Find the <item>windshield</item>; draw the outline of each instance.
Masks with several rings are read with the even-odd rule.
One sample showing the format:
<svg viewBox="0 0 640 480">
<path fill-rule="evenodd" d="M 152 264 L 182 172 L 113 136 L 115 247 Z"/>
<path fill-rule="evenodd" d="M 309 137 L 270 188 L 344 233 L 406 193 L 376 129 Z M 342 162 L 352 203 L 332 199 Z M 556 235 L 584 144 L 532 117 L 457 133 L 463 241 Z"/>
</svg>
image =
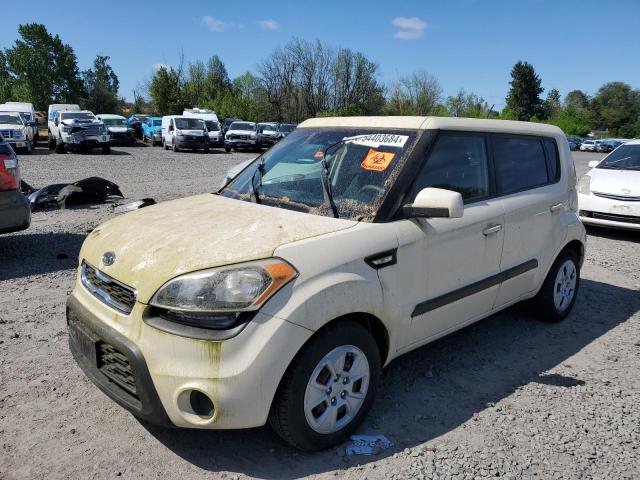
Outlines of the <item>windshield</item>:
<svg viewBox="0 0 640 480">
<path fill-rule="evenodd" d="M 255 161 L 220 192 L 223 196 L 253 202 L 252 182 L 258 193 L 261 203 L 288 209 L 326 216 L 333 216 L 332 210 L 325 200 L 322 183 L 322 167 L 325 150 L 333 199 L 340 218 L 372 221 L 385 193 L 393 183 L 415 142 L 417 132 L 413 130 L 404 131 L 357 128 L 306 128 L 296 130 L 259 158 L 264 161 L 264 172 L 262 178 L 262 186 L 259 185 L 259 170 L 260 160 Z"/>
<path fill-rule="evenodd" d="M 156 119 L 152 121 L 152 126 L 154 127 L 161 126 L 161 119 Z"/>
<path fill-rule="evenodd" d="M 208 131 L 219 131 L 220 129 L 219 123 L 214 121 L 205 121 L 206 126 Z"/>
<path fill-rule="evenodd" d="M 640 144 L 634 144 L 632 145 L 622 145 L 615 150 L 603 160 L 596 168 L 609 169 L 636 170 L 640 170 Z"/>
<path fill-rule="evenodd" d="M 0 124 L 8 124 L 23 125 L 23 122 L 21 118 L 18 114 L 0 114 Z"/>
<path fill-rule="evenodd" d="M 107 126 L 126 126 L 126 119 L 104 119 L 103 117 L 102 122 Z"/>
<path fill-rule="evenodd" d="M 276 131 L 277 129 L 277 125 L 275 124 L 258 124 L 258 129 L 260 132 L 269 131 Z"/>
<path fill-rule="evenodd" d="M 286 124 L 281 124 L 279 127 L 278 131 L 283 132 L 292 132 L 296 127 L 296 125 Z"/>
<path fill-rule="evenodd" d="M 64 120 L 74 119 L 79 120 L 91 120 L 95 119 L 95 117 L 92 113 L 86 112 L 64 112 L 62 113 L 61 114 L 61 119 Z"/>
<path fill-rule="evenodd" d="M 251 131 L 255 130 L 255 124 L 247 122 L 234 122 L 230 125 L 229 130 L 251 130 Z"/>
<path fill-rule="evenodd" d="M 204 125 L 202 120 L 194 118 L 186 118 L 183 117 L 179 118 L 175 118 L 175 124 L 177 129 L 182 130 L 204 130 Z"/>
</svg>

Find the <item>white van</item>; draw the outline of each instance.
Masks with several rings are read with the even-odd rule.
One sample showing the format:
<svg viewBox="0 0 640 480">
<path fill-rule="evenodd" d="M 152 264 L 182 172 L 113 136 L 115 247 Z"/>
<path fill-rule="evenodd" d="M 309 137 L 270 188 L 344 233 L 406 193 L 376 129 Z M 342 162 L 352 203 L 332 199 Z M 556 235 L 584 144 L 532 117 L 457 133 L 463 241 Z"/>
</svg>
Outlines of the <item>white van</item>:
<svg viewBox="0 0 640 480">
<path fill-rule="evenodd" d="M 175 115 L 171 115 L 162 117 L 162 144 L 165 150 L 171 148 L 176 152 L 181 149 L 202 150 L 208 154 L 210 145 L 204 120 L 194 117 Z"/>
<path fill-rule="evenodd" d="M 391 391 L 382 383 L 381 369 L 399 356 L 529 298 L 540 320 L 557 323 L 569 315 L 577 297 L 587 236 L 578 216 L 576 179 L 572 156 L 564 133 L 555 126 L 527 122 L 433 117 L 345 117 L 309 119 L 243 170 L 219 191 L 162 203 L 120 216 L 97 227 L 86 239 L 79 254 L 78 279 L 67 305 L 70 348 L 77 362 L 93 382 L 118 403 L 146 421 L 186 428 L 229 429 L 257 427 L 267 423 L 292 446 L 305 450 L 321 450 L 344 440 L 360 425 L 378 390 L 402 402 L 403 391 Z"/>
<path fill-rule="evenodd" d="M 212 110 L 206 109 L 194 108 L 192 109 L 186 109 L 182 112 L 184 117 L 190 117 L 202 119 L 205 123 L 209 139 L 210 146 L 220 147 L 224 146 L 224 137 L 222 133 L 220 124 L 216 113 Z"/>
<path fill-rule="evenodd" d="M 7 102 L 0 105 L 0 112 L 19 112 L 21 115 L 26 126 L 28 126 L 32 131 L 32 137 L 35 143 L 39 139 L 37 121 L 35 111 L 32 103 L 24 102 Z"/>
</svg>

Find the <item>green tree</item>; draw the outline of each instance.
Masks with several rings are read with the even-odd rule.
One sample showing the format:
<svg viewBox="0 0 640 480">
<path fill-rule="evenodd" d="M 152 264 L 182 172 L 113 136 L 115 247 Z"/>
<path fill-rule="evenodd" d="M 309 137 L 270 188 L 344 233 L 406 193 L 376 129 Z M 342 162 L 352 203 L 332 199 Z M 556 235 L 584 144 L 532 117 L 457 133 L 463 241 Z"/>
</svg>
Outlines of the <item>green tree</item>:
<svg viewBox="0 0 640 480">
<path fill-rule="evenodd" d="M 214 100 L 230 92 L 232 87 L 225 65 L 217 55 L 213 55 L 207 62 L 205 85 L 205 95 L 208 100 Z"/>
<path fill-rule="evenodd" d="M 640 114 L 640 91 L 632 89 L 629 85 L 622 82 L 611 82 L 601 86 L 593 99 L 591 106 L 594 116 L 595 127 L 599 129 L 609 129 L 613 135 L 618 135 L 621 130 L 626 134 L 635 131 L 635 127 L 631 127 L 638 121 Z"/>
<path fill-rule="evenodd" d="M 564 108 L 569 108 L 570 107 L 577 111 L 583 110 L 587 110 L 589 107 L 589 99 L 587 95 L 583 91 L 579 90 L 571 90 L 566 96 L 564 102 Z"/>
<path fill-rule="evenodd" d="M 11 96 L 14 80 L 10 73 L 7 62 L 6 56 L 3 51 L 0 50 L 0 104 L 11 100 Z"/>
<path fill-rule="evenodd" d="M 181 114 L 183 110 L 187 105 L 184 99 L 184 81 L 181 67 L 177 68 L 161 66 L 154 74 L 149 83 L 148 89 L 154 111 L 160 115 Z"/>
<path fill-rule="evenodd" d="M 187 72 L 188 74 L 184 89 L 185 102 L 192 107 L 199 107 L 212 98 L 208 97 L 206 91 L 207 81 L 207 73 L 205 65 L 202 61 L 196 61 L 188 66 Z"/>
<path fill-rule="evenodd" d="M 542 102 L 540 95 L 544 90 L 541 86 L 541 79 L 536 73 L 533 66 L 526 62 L 519 61 L 514 66 L 511 73 L 511 87 L 506 99 L 506 106 L 513 115 L 516 120 L 527 121 L 534 117 L 538 117 L 542 115 Z"/>
<path fill-rule="evenodd" d="M 561 98 L 560 93 L 557 89 L 550 89 L 545 100 L 543 103 L 543 117 L 547 119 L 552 118 L 560 114 L 562 110 Z"/>
<path fill-rule="evenodd" d="M 450 116 L 472 118 L 487 118 L 489 115 L 489 104 L 481 97 L 474 93 L 467 93 L 464 89 L 460 89 L 454 96 L 449 96 L 446 101 L 447 110 Z"/>
<path fill-rule="evenodd" d="M 93 68 L 83 72 L 84 89 L 86 93 L 86 97 L 85 104 L 86 108 L 97 114 L 104 113 L 113 113 L 121 110 L 122 101 L 118 98 L 119 80 L 113 69 L 108 62 L 110 56 L 97 55 L 94 61 Z"/>
<path fill-rule="evenodd" d="M 12 89 L 12 98 L 32 102 L 37 110 L 46 110 L 50 103 L 76 103 L 83 97 L 83 85 L 78 69 L 76 56 L 71 46 L 64 44 L 58 35 L 52 36 L 42 24 L 33 23 L 19 26 L 18 31 L 21 38 L 15 41 L 15 45 L 5 51 L 8 68 L 14 78 Z"/>
</svg>

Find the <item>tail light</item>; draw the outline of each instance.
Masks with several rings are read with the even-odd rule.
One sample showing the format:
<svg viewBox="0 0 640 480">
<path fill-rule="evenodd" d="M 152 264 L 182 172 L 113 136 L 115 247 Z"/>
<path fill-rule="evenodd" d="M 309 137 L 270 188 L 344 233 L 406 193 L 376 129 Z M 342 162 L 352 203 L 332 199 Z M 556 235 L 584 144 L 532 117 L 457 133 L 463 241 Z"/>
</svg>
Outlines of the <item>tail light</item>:
<svg viewBox="0 0 640 480">
<path fill-rule="evenodd" d="M 0 191 L 15 190 L 19 189 L 20 183 L 20 179 L 18 161 L 12 149 L 6 145 L 0 145 Z"/>
</svg>

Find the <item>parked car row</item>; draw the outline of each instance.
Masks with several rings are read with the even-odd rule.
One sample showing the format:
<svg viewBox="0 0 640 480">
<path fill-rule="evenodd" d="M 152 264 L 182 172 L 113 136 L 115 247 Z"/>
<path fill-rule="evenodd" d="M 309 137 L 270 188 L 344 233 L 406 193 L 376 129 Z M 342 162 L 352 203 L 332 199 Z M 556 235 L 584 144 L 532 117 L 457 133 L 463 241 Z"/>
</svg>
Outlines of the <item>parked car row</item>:
<svg viewBox="0 0 640 480">
<path fill-rule="evenodd" d="M 575 151 L 608 153 L 624 143 L 624 141 L 613 139 L 604 139 L 600 140 L 588 139 L 582 139 L 578 137 L 567 137 L 568 143 L 569 141 L 570 150 Z"/>
</svg>

